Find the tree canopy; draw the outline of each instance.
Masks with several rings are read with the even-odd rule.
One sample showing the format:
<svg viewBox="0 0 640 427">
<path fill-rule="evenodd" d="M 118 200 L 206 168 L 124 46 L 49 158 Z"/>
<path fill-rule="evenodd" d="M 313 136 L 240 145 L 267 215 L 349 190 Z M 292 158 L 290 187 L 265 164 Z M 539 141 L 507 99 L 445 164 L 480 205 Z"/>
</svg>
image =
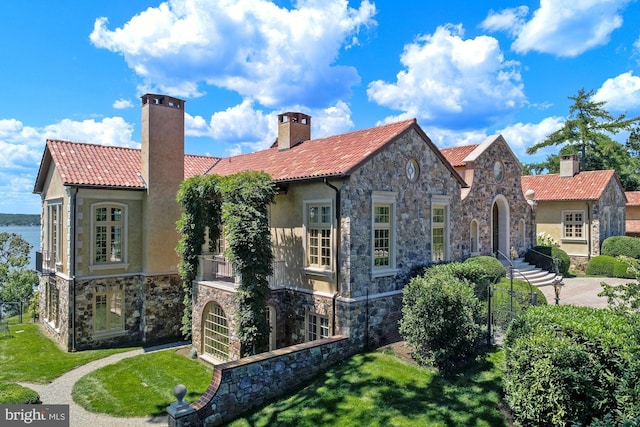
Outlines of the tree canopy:
<svg viewBox="0 0 640 427">
<path fill-rule="evenodd" d="M 0 232 L 0 302 L 23 302 L 29 299 L 33 292 L 34 286 L 38 281 L 36 272 L 25 268 L 29 263 L 29 254 L 31 246 L 23 237 L 16 233 Z M 13 311 L 10 307 L 7 311 L 11 314 Z"/>
<path fill-rule="evenodd" d="M 640 161 L 637 157 L 637 153 L 640 146 L 640 128 L 636 127 L 640 118 L 626 118 L 624 114 L 615 117 L 604 109 L 605 102 L 592 100 L 593 92 L 581 89 L 577 95 L 569 97 L 574 103 L 570 106 L 568 118 L 560 129 L 548 135 L 546 139 L 535 144 L 527 149 L 527 154 L 534 154 L 542 148 L 553 146 L 561 146 L 558 154 L 549 155 L 544 162 L 525 165 L 525 173 L 533 174 L 540 173 L 545 170 L 550 173 L 559 173 L 559 161 L 561 155 L 578 154 L 580 161 L 580 170 L 584 171 L 612 169 L 616 171 L 626 191 L 630 191 L 640 189 L 640 180 L 638 176 L 640 169 Z M 612 139 L 611 135 L 615 135 L 623 131 L 632 131 L 626 144 L 622 144 Z"/>
</svg>

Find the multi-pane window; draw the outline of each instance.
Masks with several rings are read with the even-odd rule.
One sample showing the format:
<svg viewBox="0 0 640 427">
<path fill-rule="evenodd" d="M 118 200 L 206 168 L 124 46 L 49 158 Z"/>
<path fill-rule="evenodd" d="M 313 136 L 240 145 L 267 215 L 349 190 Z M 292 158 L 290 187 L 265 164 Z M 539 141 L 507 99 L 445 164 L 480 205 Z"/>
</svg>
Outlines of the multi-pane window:
<svg viewBox="0 0 640 427">
<path fill-rule="evenodd" d="M 563 238 L 568 239 L 584 239 L 584 211 L 563 211 Z"/>
<path fill-rule="evenodd" d="M 48 322 L 54 325 L 55 329 L 59 327 L 59 293 L 57 287 L 51 283 L 47 283 L 46 290 L 46 304 L 45 311 Z"/>
<path fill-rule="evenodd" d="M 98 293 L 95 295 L 94 312 L 94 332 L 101 332 L 120 331 L 124 329 L 124 296 L 122 291 L 114 291 L 112 292 Z"/>
<path fill-rule="evenodd" d="M 471 223 L 470 230 L 470 251 L 473 255 L 473 253 L 477 253 L 479 250 L 479 228 L 477 220 L 473 219 Z"/>
<path fill-rule="evenodd" d="M 434 207 L 432 211 L 432 257 L 433 261 L 441 261 L 445 260 L 446 242 L 446 238 L 445 207 Z"/>
<path fill-rule="evenodd" d="M 308 203 L 307 208 L 307 266 L 325 269 L 331 269 L 331 252 L 332 240 L 331 236 L 332 220 L 332 210 L 330 204 L 322 204 Z"/>
<path fill-rule="evenodd" d="M 308 313 L 307 318 L 307 341 L 313 341 L 319 339 L 325 338 L 330 336 L 329 331 L 329 321 L 328 317 L 318 315 L 314 313 Z"/>
<path fill-rule="evenodd" d="M 211 356 L 219 360 L 227 361 L 229 356 L 229 330 L 225 313 L 221 306 L 217 302 L 211 301 L 205 307 L 202 325 L 203 329 L 203 353 Z"/>
<path fill-rule="evenodd" d="M 393 192 L 388 192 L 374 191 L 372 194 L 372 218 L 371 222 L 372 232 L 371 238 L 372 246 L 372 273 L 373 277 L 378 277 L 386 275 L 394 274 L 396 266 L 395 251 L 395 207 L 397 193 Z"/>
<path fill-rule="evenodd" d="M 109 263 L 124 262 L 123 255 L 124 233 L 125 229 L 124 220 L 124 209 L 122 206 L 102 205 L 94 208 L 94 263 Z"/>
<path fill-rule="evenodd" d="M 374 204 L 373 239 L 374 253 L 373 257 L 374 261 L 374 267 L 391 267 L 391 255 L 392 251 L 391 244 L 391 235 L 392 231 L 391 216 L 392 206 L 389 204 Z"/>
<path fill-rule="evenodd" d="M 45 262 L 47 262 L 47 267 L 51 268 L 56 264 L 61 262 L 61 251 L 62 247 L 61 238 L 61 203 L 55 203 L 47 205 L 47 212 L 48 216 L 47 227 L 48 231 L 47 236 L 47 252 L 45 255 Z"/>
</svg>

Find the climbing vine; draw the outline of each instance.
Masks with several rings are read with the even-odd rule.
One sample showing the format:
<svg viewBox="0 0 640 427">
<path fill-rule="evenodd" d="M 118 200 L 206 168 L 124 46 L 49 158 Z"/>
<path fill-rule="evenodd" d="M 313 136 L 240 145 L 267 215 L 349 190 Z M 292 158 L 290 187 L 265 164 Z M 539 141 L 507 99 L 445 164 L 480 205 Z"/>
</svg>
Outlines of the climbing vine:
<svg viewBox="0 0 640 427">
<path fill-rule="evenodd" d="M 270 176 L 262 172 L 248 171 L 222 178 L 218 176 L 196 176 L 183 182 L 176 198 L 184 211 L 176 226 L 181 236 L 177 250 L 181 258 L 179 268 L 184 290 L 184 311 L 181 330 L 186 338 L 190 337 L 192 324 L 192 287 L 197 275 L 199 260 L 206 237 L 207 227 L 210 249 L 220 236 L 220 225 L 223 224 L 227 246 L 225 255 L 230 261 L 241 280 L 234 296 L 236 305 L 236 317 L 242 356 L 254 354 L 268 349 L 269 327 L 266 314 L 266 304 L 270 294 L 268 278 L 273 272 L 268 208 L 275 201 L 275 186 Z"/>
<path fill-rule="evenodd" d="M 269 224 L 269 205 L 273 203 L 275 198 L 275 187 L 269 175 L 261 172 L 250 171 L 236 174 L 225 178 L 221 186 L 224 200 L 222 207 L 222 220 L 228 247 L 226 255 L 230 260 L 236 272 L 241 278 L 241 283 L 234 296 L 236 305 L 236 318 L 238 326 L 238 334 L 243 357 L 268 350 L 269 326 L 266 314 L 266 304 L 270 294 L 268 278 L 273 272 L 273 260 Z"/>
<path fill-rule="evenodd" d="M 183 182 L 177 194 L 177 201 L 182 208 L 182 214 L 177 223 L 177 229 L 181 237 L 177 249 L 180 256 L 179 270 L 184 291 L 184 308 L 181 331 L 185 338 L 189 338 L 191 334 L 192 318 L 192 287 L 198 271 L 199 260 L 206 237 L 206 231 L 208 227 L 209 247 L 220 237 L 221 196 L 219 186 L 220 177 L 209 175 L 207 176 L 196 176 L 188 179 Z"/>
</svg>

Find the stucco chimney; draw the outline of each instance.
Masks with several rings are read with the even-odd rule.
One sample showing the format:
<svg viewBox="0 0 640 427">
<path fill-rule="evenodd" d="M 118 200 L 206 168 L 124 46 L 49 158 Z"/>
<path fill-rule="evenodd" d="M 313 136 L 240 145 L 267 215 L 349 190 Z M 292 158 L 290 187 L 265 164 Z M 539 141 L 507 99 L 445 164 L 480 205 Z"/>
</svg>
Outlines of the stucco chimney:
<svg viewBox="0 0 640 427">
<path fill-rule="evenodd" d="M 579 171 L 579 164 L 578 159 L 576 154 L 569 155 L 562 155 L 560 159 L 560 177 L 572 177 L 576 175 Z"/>
<path fill-rule="evenodd" d="M 141 175 L 148 189 L 142 203 L 143 269 L 148 273 L 164 273 L 177 272 L 178 257 L 175 251 L 179 238 L 176 228 L 176 222 L 181 214 L 179 206 L 176 201 L 177 192 L 184 178 L 184 101 L 173 97 L 162 95 L 146 94 L 141 97 L 142 103 L 141 148 Z"/>
<path fill-rule="evenodd" d="M 300 142 L 309 140 L 311 137 L 311 117 L 305 114 L 296 112 L 288 112 L 278 115 L 278 148 L 280 151 L 287 150 L 291 148 Z"/>
</svg>

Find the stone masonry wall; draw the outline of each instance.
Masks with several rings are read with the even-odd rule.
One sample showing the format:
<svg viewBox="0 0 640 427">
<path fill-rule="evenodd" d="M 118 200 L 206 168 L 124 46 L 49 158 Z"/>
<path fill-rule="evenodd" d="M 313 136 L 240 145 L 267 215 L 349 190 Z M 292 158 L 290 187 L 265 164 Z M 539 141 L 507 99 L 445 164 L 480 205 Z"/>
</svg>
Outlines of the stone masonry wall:
<svg viewBox="0 0 640 427">
<path fill-rule="evenodd" d="M 64 349 L 70 352 L 71 348 L 71 343 L 69 327 L 71 309 L 69 305 L 70 296 L 68 291 L 69 287 L 69 282 L 62 277 L 55 275 L 48 275 L 44 274 L 39 276 L 39 288 L 40 292 L 39 297 L 40 309 L 39 318 L 42 325 L 42 331 Z M 57 327 L 47 319 L 46 312 L 47 286 L 54 286 L 58 289 L 59 305 L 59 321 Z"/>
<path fill-rule="evenodd" d="M 227 422 L 246 412 L 263 404 L 269 400 L 286 394 L 296 389 L 318 374 L 334 364 L 355 354 L 346 337 L 335 336 L 330 338 L 314 341 L 221 364 L 215 366 L 212 380 L 206 392 L 198 401 L 183 409 L 176 411 L 169 407 L 168 425 L 173 426 L 191 427 L 200 426 L 217 426 Z"/>
</svg>

